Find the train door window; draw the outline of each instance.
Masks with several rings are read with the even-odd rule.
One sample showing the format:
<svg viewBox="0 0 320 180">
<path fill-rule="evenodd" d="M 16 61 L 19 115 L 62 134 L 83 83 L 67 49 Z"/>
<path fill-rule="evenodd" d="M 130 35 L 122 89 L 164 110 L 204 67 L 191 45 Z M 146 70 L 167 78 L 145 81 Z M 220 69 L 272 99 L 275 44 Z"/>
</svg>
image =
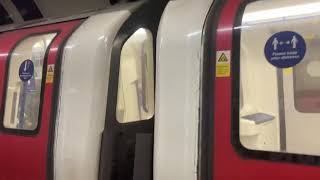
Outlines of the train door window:
<svg viewBox="0 0 320 180">
<path fill-rule="evenodd" d="M 28 130 L 32 131 L 36 129 L 38 125 L 40 107 L 41 91 L 43 84 L 43 72 L 45 56 L 49 45 L 56 35 L 56 33 L 48 33 L 50 34 L 34 35 L 22 40 L 13 50 L 10 55 L 9 64 L 7 88 L 6 89 L 6 96 L 3 126 L 8 129 Z"/>
<path fill-rule="evenodd" d="M 295 67 L 293 72 L 294 80 L 294 89 L 295 107 L 297 111 L 305 113 L 320 113 L 320 61 L 319 57 L 320 53 L 318 53 L 315 49 L 307 55 L 310 55 L 304 61 L 300 63 L 300 65 Z M 315 38 L 313 37 L 311 41 L 314 47 L 320 47 L 320 38 Z"/>
<path fill-rule="evenodd" d="M 320 70 L 320 53 L 319 49 L 320 45 L 320 0 L 270 0 L 268 1 L 256 1 L 248 3 L 244 10 L 244 14 L 236 29 L 240 29 L 238 36 L 240 40 L 240 90 L 239 95 L 241 106 L 239 103 L 239 136 L 242 146 L 247 149 L 252 150 L 290 153 L 319 156 L 320 154 L 320 142 L 315 138 L 320 136 Z"/>
<path fill-rule="evenodd" d="M 154 114 L 154 84 L 153 43 L 152 35 L 150 31 L 144 28 L 140 28 L 125 42 L 121 51 L 120 62 L 119 82 L 118 89 L 117 105 L 116 116 L 118 122 L 123 123 L 133 122 L 143 120 L 147 120 L 151 118 Z"/>
</svg>

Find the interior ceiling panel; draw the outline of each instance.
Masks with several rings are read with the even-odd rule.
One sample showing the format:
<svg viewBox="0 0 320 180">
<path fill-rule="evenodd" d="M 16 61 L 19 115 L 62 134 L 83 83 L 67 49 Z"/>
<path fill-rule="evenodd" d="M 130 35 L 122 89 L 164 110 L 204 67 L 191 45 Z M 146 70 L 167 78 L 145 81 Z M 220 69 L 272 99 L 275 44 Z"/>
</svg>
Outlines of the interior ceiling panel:
<svg viewBox="0 0 320 180">
<path fill-rule="evenodd" d="M 42 13 L 45 18 L 54 17 L 62 17 L 69 16 L 77 14 L 106 8 L 109 4 L 110 6 L 109 0 L 35 0 L 35 2 L 38 6 Z"/>
<path fill-rule="evenodd" d="M 2 7 L 4 6 L 0 4 L 0 18 L 1 16 L 0 21 L 0 25 L 4 25 L 13 23 L 13 21 L 10 17 L 8 13 L 4 7 Z"/>
<path fill-rule="evenodd" d="M 0 31 L 11 29 L 20 25 L 28 24 L 41 21 L 48 19 L 54 19 L 72 16 L 104 9 L 111 5 L 109 0 L 0 0 Z"/>
</svg>

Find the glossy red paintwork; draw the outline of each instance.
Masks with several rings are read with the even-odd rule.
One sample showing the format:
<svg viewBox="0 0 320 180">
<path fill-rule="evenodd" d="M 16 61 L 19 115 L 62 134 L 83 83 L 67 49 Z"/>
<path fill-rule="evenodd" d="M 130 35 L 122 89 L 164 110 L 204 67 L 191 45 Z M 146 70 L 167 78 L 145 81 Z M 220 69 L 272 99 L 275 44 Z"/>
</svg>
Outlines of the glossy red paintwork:
<svg viewBox="0 0 320 180">
<path fill-rule="evenodd" d="M 50 122 L 50 116 L 52 109 L 52 102 L 53 84 L 45 84 L 44 97 L 40 127 L 39 133 L 34 136 L 23 136 L 2 132 L 0 132 L 0 180 L 45 180 L 47 171 L 48 147 L 49 128 Z M 6 63 L 8 60 L 8 54 L 14 47 L 16 43 L 26 37 L 36 33 L 43 33 L 55 31 L 60 32 L 54 40 L 50 48 L 47 61 L 49 66 L 49 64 L 55 64 L 57 59 L 57 52 L 63 42 L 74 29 L 78 26 L 81 21 L 77 20 L 68 22 L 42 26 L 30 28 L 7 32 L 0 34 L 0 99 L 1 105 L 3 108 L 4 102 L 2 95 L 5 89 L 4 85 L 6 77 Z"/>
<path fill-rule="evenodd" d="M 248 159 L 244 159 L 237 154 L 231 143 L 231 112 L 232 114 L 231 105 L 231 78 L 216 78 L 215 83 L 215 98 L 214 100 L 215 104 L 213 109 L 215 113 L 214 120 L 214 141 L 213 168 L 214 180 L 320 180 L 320 167 L 276 162 Z M 232 50 L 232 31 L 237 10 L 241 0 L 228 0 L 223 10 L 219 24 L 216 42 L 216 51 L 225 50 Z M 233 62 L 239 59 L 232 59 Z"/>
</svg>

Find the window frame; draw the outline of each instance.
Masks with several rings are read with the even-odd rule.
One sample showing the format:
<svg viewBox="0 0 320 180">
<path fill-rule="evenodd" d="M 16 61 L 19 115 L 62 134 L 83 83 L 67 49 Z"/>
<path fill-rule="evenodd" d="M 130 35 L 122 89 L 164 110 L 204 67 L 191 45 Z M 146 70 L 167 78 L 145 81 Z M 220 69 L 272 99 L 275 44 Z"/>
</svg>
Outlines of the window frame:
<svg viewBox="0 0 320 180">
<path fill-rule="evenodd" d="M 2 96 L 3 98 L 2 107 L 0 111 L 0 132 L 17 135 L 24 136 L 34 136 L 38 134 L 42 123 L 41 122 L 43 111 L 44 94 L 46 83 L 47 68 L 48 62 L 48 58 L 51 47 L 53 43 L 62 31 L 58 30 L 52 30 L 54 31 L 50 31 L 35 33 L 30 34 L 22 38 L 14 44 L 14 45 L 10 50 L 6 59 L 5 76 L 5 81 L 3 87 L 3 92 Z M 15 50 L 17 46 L 18 46 L 27 39 L 35 36 L 39 36 L 53 33 L 51 34 L 55 33 L 54 37 L 49 44 L 47 49 L 46 49 L 43 62 L 42 76 L 41 83 L 40 98 L 39 109 L 38 118 L 38 122 L 37 127 L 33 130 L 20 129 L 16 129 L 8 128 L 4 126 L 4 118 L 6 106 L 7 96 L 6 98 L 7 93 L 7 89 L 9 80 L 10 65 L 13 51 Z"/>
<path fill-rule="evenodd" d="M 231 59 L 232 57 L 231 78 L 232 79 L 231 86 L 231 136 L 231 143 L 234 149 L 239 156 L 245 159 L 260 160 L 268 161 L 273 162 L 278 162 L 298 164 L 317 166 L 320 166 L 320 156 L 310 155 L 297 154 L 284 152 L 275 152 L 258 150 L 254 150 L 248 149 L 241 144 L 240 137 L 240 79 L 240 66 L 241 60 L 240 56 L 241 40 L 241 35 L 242 29 L 237 27 L 241 27 L 244 13 L 247 5 L 260 0 L 247 0 L 242 2 L 240 6 L 237 11 L 233 27 L 232 42 L 232 52 Z M 278 84 L 282 82 L 283 78 L 281 72 L 280 74 L 278 70 Z M 278 89 L 280 97 L 284 93 L 282 89 Z M 282 123 L 286 123 L 281 121 L 280 122 L 280 127 Z M 278 115 L 282 116 L 281 113 Z M 280 137 L 282 136 L 280 133 Z M 285 139 L 285 133 L 284 136 Z M 283 149 L 283 147 L 280 148 Z"/>
</svg>

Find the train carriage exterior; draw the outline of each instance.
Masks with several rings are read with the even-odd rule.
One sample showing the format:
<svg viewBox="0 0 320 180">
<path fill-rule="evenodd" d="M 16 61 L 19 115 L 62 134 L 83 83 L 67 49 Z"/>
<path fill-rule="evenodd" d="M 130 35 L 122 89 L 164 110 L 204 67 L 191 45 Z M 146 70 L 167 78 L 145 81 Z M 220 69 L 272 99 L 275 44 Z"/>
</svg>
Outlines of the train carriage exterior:
<svg viewBox="0 0 320 180">
<path fill-rule="evenodd" d="M 146 1 L 127 3 L 91 13 L 5 29 L 0 34 L 0 95 L 0 173 L 0 180 L 192 180 L 240 180 L 273 179 L 314 180 L 319 179 L 320 145 L 318 140 L 320 79 L 319 46 L 320 0 L 315 0 L 174 0 L 170 1 Z"/>
<path fill-rule="evenodd" d="M 152 178 L 152 169 L 154 101 L 154 62 L 157 25 L 159 21 L 164 4 L 153 4 L 146 2 L 139 2 L 109 8 L 95 13 L 91 13 L 47 23 L 32 24 L 20 29 L 1 32 L 1 88 L 1 106 L 2 121 L 1 130 L 1 168 L 0 179 L 26 179 L 30 180 L 61 179 L 147 179 Z M 108 86 L 110 80 L 114 84 L 120 85 Z M 117 113 L 109 109 L 117 108 Z M 130 106 L 132 110 L 125 110 Z"/>
<path fill-rule="evenodd" d="M 183 5 L 176 1 L 169 2 L 163 15 L 158 37 L 158 81 L 156 106 L 158 117 L 156 113 L 155 162 L 154 172 L 157 179 L 221 179 L 225 180 L 236 179 L 319 179 L 318 167 L 319 161 L 318 127 L 317 68 L 318 25 L 319 1 L 274 1 L 270 0 L 252 1 L 231 0 L 210 2 L 206 1 L 190 2 Z M 185 10 L 198 12 L 196 17 L 193 12 L 186 15 Z M 161 74 L 162 70 L 171 73 Z M 179 22 L 179 27 L 172 25 Z M 177 49 L 184 53 L 176 53 Z"/>
</svg>

